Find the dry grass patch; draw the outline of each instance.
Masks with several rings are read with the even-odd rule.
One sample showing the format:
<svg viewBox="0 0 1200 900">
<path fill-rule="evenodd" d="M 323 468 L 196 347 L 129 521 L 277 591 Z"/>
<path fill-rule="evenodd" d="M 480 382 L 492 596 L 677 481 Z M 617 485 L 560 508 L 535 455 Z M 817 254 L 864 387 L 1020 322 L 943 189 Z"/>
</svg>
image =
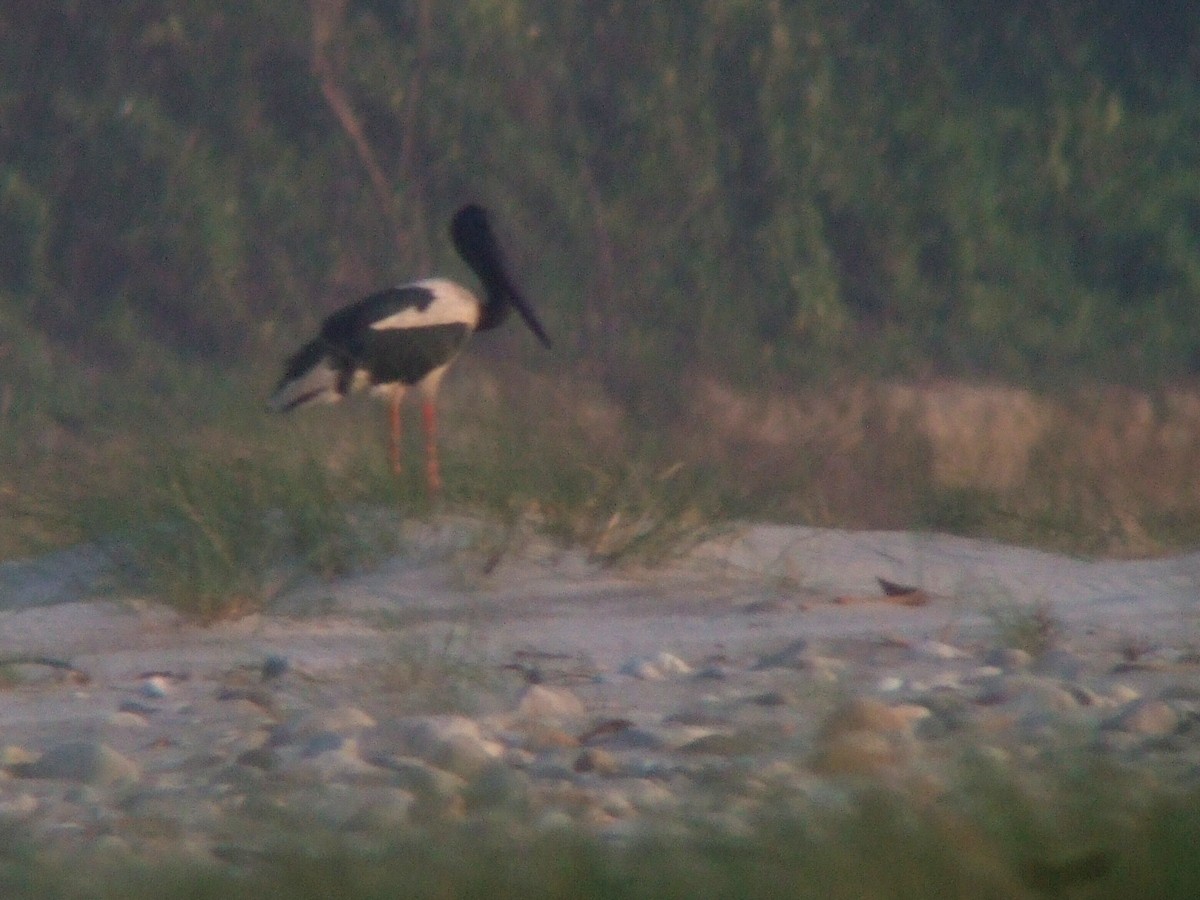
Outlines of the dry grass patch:
<svg viewBox="0 0 1200 900">
<path fill-rule="evenodd" d="M 675 424 L 674 447 L 694 447 L 721 471 L 721 478 L 737 495 L 734 505 L 752 515 L 753 511 L 818 525 L 881 528 L 927 528 L 1064 550 L 1131 556 L 1156 554 L 1191 545 L 1200 539 L 1200 454 L 1200 389 L 1180 385 L 1154 394 L 1126 389 L 1077 388 L 1050 395 L 1002 385 L 953 383 L 906 385 L 855 381 L 753 395 L 710 381 L 700 381 L 688 415 Z"/>
</svg>

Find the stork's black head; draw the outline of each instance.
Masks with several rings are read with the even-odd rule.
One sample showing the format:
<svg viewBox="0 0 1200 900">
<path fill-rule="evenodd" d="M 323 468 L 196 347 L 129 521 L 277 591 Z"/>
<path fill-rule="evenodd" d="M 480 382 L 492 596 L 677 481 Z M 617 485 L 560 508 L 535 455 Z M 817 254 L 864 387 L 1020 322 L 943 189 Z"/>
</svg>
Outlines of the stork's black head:
<svg viewBox="0 0 1200 900">
<path fill-rule="evenodd" d="M 479 329 L 484 330 L 496 327 L 503 322 L 510 306 L 515 307 L 533 333 L 546 347 L 550 347 L 550 341 L 538 319 L 510 279 L 500 247 L 491 228 L 488 214 L 484 208 L 475 204 L 468 204 L 459 209 L 452 219 L 450 230 L 453 243 L 458 253 L 480 279 L 486 292 L 486 301 Z"/>
<path fill-rule="evenodd" d="M 487 211 L 481 206 L 474 204 L 468 204 L 459 209 L 453 217 L 450 230 L 453 243 L 460 256 L 478 272 L 478 267 L 486 267 L 490 264 L 498 263 L 502 269 L 502 261 L 498 245 L 492 232 Z"/>
</svg>

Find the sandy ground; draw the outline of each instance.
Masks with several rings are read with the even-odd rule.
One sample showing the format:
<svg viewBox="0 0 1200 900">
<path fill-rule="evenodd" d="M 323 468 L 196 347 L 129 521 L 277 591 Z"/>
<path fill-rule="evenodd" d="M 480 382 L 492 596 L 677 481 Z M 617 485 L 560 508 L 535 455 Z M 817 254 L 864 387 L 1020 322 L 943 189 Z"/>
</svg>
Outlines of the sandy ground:
<svg viewBox="0 0 1200 900">
<path fill-rule="evenodd" d="M 631 660 L 668 651 L 695 668 L 715 661 L 747 663 L 798 638 L 844 649 L 862 643 L 946 640 L 959 645 L 995 640 L 988 606 L 1044 605 L 1061 623 L 1075 653 L 1133 643 L 1140 647 L 1188 649 L 1200 641 L 1200 554 L 1148 561 L 1087 561 L 979 541 L 936 535 L 751 525 L 729 531 L 662 569 L 631 573 L 598 566 L 573 553 L 530 543 L 485 576 L 471 550 L 471 526 L 453 523 L 427 529 L 376 571 L 330 583 L 305 581 L 280 594 L 271 613 L 210 627 L 186 624 L 161 607 L 105 597 L 104 559 L 84 547 L 29 561 L 0 563 L 0 658 L 41 654 L 70 662 L 100 684 L 128 685 L 149 671 L 200 676 L 258 664 L 271 655 L 283 656 L 299 670 L 328 677 L 395 652 L 396 632 L 435 633 L 457 624 L 468 653 L 498 666 L 509 663 L 584 676 L 615 676 Z M 80 704 L 59 691 L 0 697 L 0 723 L 6 743 L 24 743 L 40 731 L 85 731 L 89 715 L 107 715 L 105 703 Z M 876 577 L 916 586 L 930 595 L 924 606 L 906 606 L 883 601 Z M 622 687 L 631 706 L 655 706 L 653 684 L 632 679 Z"/>
</svg>

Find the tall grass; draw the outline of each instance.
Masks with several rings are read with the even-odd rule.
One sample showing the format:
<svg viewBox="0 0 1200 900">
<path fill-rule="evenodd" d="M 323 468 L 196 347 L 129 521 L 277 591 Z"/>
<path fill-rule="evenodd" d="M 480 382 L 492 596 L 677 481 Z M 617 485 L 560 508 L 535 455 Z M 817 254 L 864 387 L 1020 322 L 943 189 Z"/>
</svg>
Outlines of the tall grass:
<svg viewBox="0 0 1200 900">
<path fill-rule="evenodd" d="M 933 385 L 928 390 L 854 381 L 755 396 L 698 379 L 680 383 L 649 411 L 637 397 L 621 403 L 592 380 L 570 378 L 570 359 L 533 373 L 485 354 L 463 360 L 446 383 L 441 440 L 446 486 L 444 497 L 430 498 L 423 483 L 419 428 L 409 427 L 408 471 L 397 477 L 385 463 L 383 414 L 369 399 L 274 418 L 261 409 L 262 373 L 163 359 L 121 372 L 77 376 L 51 359 L 25 362 L 31 396 L 0 410 L 6 426 L 0 439 L 0 548 L 7 557 L 91 539 L 105 544 L 138 590 L 202 620 L 260 610 L 291 576 L 335 578 L 372 564 L 397 547 L 398 523 L 454 511 L 492 522 L 484 572 L 522 548 L 523 535 L 534 529 L 605 564 L 657 564 L 737 516 L 836 526 L 938 529 L 1072 551 L 1145 554 L 1189 545 L 1200 525 L 1195 456 L 1187 451 L 1200 436 L 1200 402 L 1182 388 L 1155 402 L 1136 392 L 1089 392 L 1060 396 Z"/>
<path fill-rule="evenodd" d="M 1137 779 L 1089 768 L 1062 769 L 1034 783 L 983 766 L 964 774 L 953 790 L 930 802 L 878 785 L 842 785 L 841 801 L 784 798 L 744 829 L 731 830 L 697 821 L 645 826 L 613 841 L 573 828 L 540 829 L 514 820 L 415 827 L 371 839 L 327 832 L 294 833 L 254 832 L 255 847 L 220 852 L 238 861 L 228 864 L 190 862 L 161 857 L 139 861 L 117 852 L 91 859 L 85 871 L 32 849 L 18 837 L 0 853 L 0 889 L 14 900 L 37 897 L 88 898 L 296 898 L 452 897 L 527 898 L 848 898 L 1005 898 L 1191 898 L 1200 893 L 1200 865 L 1193 850 L 1200 839 L 1200 798 L 1195 791 L 1128 794 Z"/>
</svg>

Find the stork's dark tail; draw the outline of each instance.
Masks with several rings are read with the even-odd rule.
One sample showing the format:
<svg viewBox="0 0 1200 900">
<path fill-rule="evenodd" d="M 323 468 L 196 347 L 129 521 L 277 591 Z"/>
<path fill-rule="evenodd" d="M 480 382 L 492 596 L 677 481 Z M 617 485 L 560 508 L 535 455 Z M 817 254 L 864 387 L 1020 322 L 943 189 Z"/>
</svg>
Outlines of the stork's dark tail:
<svg viewBox="0 0 1200 900">
<path fill-rule="evenodd" d="M 344 396 L 346 386 L 340 372 L 329 354 L 327 345 L 319 338 L 306 344 L 288 360 L 284 374 L 268 401 L 268 408 L 275 412 L 286 412 L 300 406 L 320 402 L 336 402 Z"/>
</svg>

